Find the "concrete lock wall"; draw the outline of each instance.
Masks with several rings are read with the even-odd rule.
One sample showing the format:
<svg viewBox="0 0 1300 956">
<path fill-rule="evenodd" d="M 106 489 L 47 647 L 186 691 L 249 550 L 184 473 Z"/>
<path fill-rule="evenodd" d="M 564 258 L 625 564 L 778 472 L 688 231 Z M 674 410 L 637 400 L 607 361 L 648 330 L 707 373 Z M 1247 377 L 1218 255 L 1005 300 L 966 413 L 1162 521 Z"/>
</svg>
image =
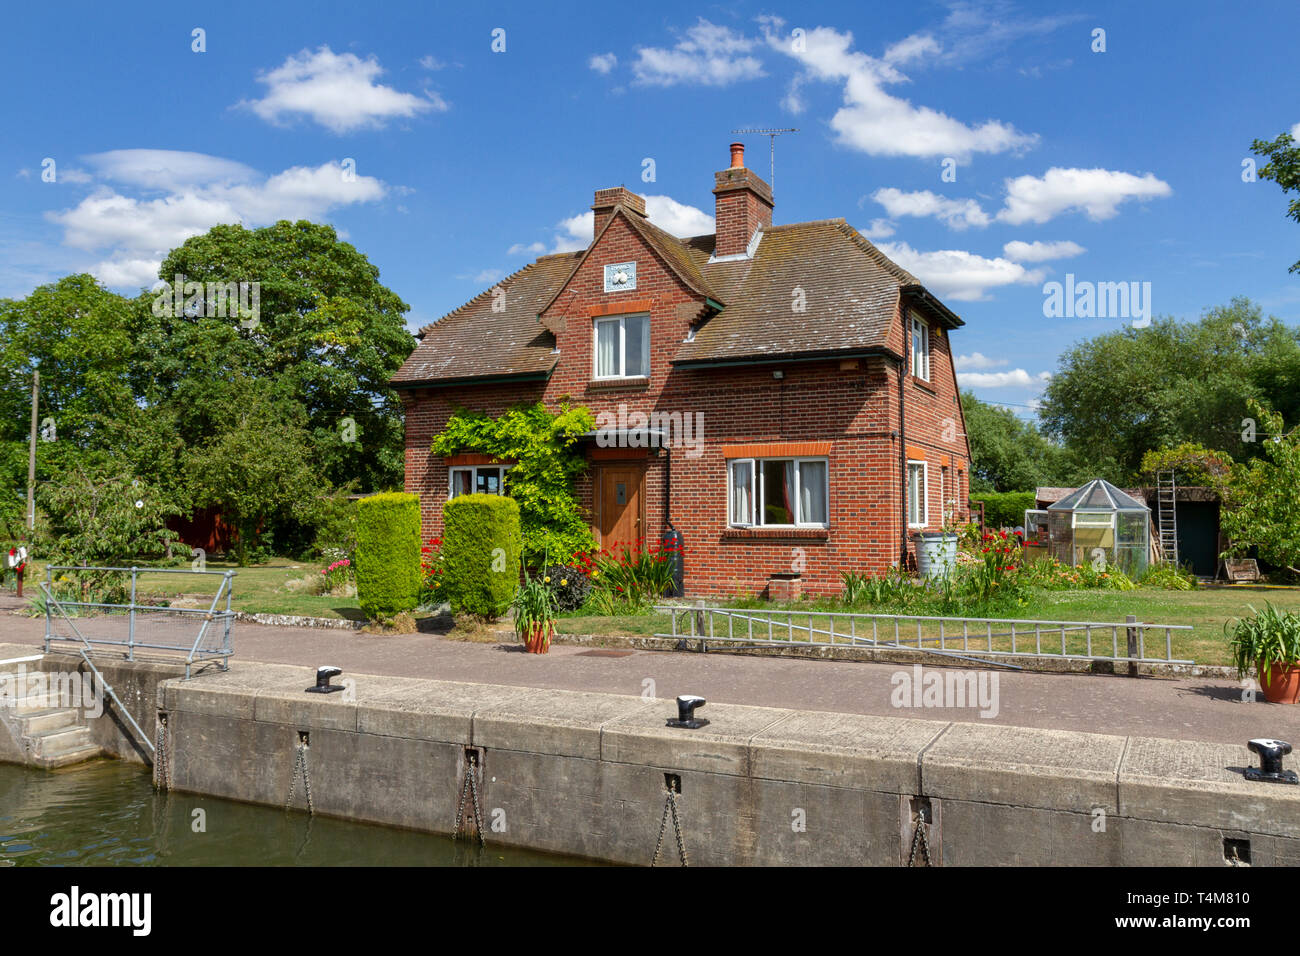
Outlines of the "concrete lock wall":
<svg viewBox="0 0 1300 956">
<path fill-rule="evenodd" d="M 234 662 L 229 673 L 211 672 L 193 681 L 166 680 L 157 687 L 157 712 L 136 714 L 146 732 L 157 734 L 159 714 L 166 715 L 167 770 L 172 788 L 281 807 L 294 787 L 294 807 L 306 808 L 303 780 L 293 781 L 297 746 L 305 734 L 312 799 L 317 813 L 441 833 L 453 833 L 470 753 L 475 756 L 484 832 L 489 842 L 632 864 L 650 863 L 664 812 L 667 774 L 677 778 L 684 842 L 692 865 L 903 865 L 910 855 L 917 812 L 924 808 L 935 865 L 1205 865 L 1226 863 L 1225 853 L 1247 854 L 1254 866 L 1300 864 L 1300 787 L 1246 782 L 1240 771 L 1256 762 L 1243 746 L 717 704 L 700 711 L 711 723 L 695 732 L 664 726 L 676 710 L 673 700 L 483 684 L 348 675 L 345 693 L 307 695 L 315 673 L 306 667 Z M 661 862 L 678 862 L 672 824 L 665 835 Z"/>
</svg>

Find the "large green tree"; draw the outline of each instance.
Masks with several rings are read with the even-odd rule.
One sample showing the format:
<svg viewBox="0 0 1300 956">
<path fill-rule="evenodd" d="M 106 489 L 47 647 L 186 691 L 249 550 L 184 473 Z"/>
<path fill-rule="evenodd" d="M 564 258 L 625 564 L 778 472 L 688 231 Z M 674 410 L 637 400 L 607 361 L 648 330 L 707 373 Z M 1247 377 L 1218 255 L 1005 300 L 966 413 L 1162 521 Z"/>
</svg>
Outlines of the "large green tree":
<svg viewBox="0 0 1300 956">
<path fill-rule="evenodd" d="M 212 404 L 216 428 L 210 436 L 185 452 L 183 466 L 193 490 L 194 505 L 216 509 L 237 529 L 236 556 L 242 566 L 278 518 L 287 515 L 303 526 L 312 524 L 321 512 L 329 489 L 316 472 L 305 414 L 297 403 L 283 396 L 281 387 L 266 380 L 240 378 L 220 386 Z"/>
<path fill-rule="evenodd" d="M 1096 477 L 1105 477 L 1114 464 L 1107 462 L 1079 463 L 1069 450 L 1050 442 L 1033 423 L 1020 420 L 1008 409 L 982 401 L 967 391 L 961 397 L 972 457 L 971 492 L 998 492 L 1031 490 L 1044 485 L 1071 485 Z"/>
<path fill-rule="evenodd" d="M 404 463 L 402 408 L 388 380 L 415 346 L 403 319 L 410 307 L 380 282 L 378 268 L 326 224 L 282 221 L 259 230 L 222 224 L 172 250 L 159 269 L 161 282 L 203 282 L 205 295 L 175 308 L 175 301 L 155 293 L 141 295 L 142 349 L 150 357 L 138 368 L 138 390 L 153 402 L 174 401 L 181 435 L 191 442 L 211 433 L 213 384 L 236 374 L 275 380 L 284 396 L 302 408 L 315 462 L 332 485 L 354 482 L 365 491 L 401 485 Z M 242 315 L 223 305 L 218 296 L 207 296 L 210 282 L 213 290 L 240 283 L 257 283 L 256 314 Z"/>
<path fill-rule="evenodd" d="M 1259 308 L 1243 297 L 1209 310 L 1196 322 L 1179 322 L 1164 316 L 1142 330 L 1128 327 L 1077 344 L 1062 355 L 1059 369 L 1047 387 L 1040 416 L 1048 435 L 1060 440 L 1085 462 L 1112 459 L 1118 464 L 1118 480 L 1129 481 L 1138 475 L 1145 451 L 1190 442 L 1225 451 L 1238 460 L 1258 454 L 1258 445 L 1243 441 L 1243 419 L 1249 417 L 1246 399 L 1256 395 L 1290 418 L 1300 411 L 1300 396 L 1295 387 L 1300 378 L 1300 343 L 1296 331 L 1274 317 L 1263 318 Z"/>
</svg>

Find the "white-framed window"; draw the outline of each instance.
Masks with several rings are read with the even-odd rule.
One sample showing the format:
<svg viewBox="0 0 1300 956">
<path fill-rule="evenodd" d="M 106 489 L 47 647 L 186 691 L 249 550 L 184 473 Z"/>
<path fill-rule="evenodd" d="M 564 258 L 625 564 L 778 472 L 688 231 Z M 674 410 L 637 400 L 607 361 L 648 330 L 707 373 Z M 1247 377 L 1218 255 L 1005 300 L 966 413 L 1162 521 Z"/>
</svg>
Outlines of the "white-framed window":
<svg viewBox="0 0 1300 956">
<path fill-rule="evenodd" d="M 626 315 L 595 319 L 593 328 L 594 378 L 601 379 L 649 376 L 650 356 L 650 315 Z"/>
<path fill-rule="evenodd" d="M 925 322 L 914 313 L 911 313 L 911 347 L 912 373 L 916 378 L 926 381 L 930 381 L 930 350 L 929 327 Z"/>
<path fill-rule="evenodd" d="M 765 459 L 732 459 L 728 465 L 728 522 L 730 526 L 828 527 L 828 459 L 769 458 Z"/>
<path fill-rule="evenodd" d="M 908 525 L 913 528 L 923 528 L 927 525 L 928 505 L 927 463 L 923 461 L 909 461 L 907 462 L 908 494 Z"/>
<path fill-rule="evenodd" d="M 504 495 L 506 474 L 510 466 L 490 465 L 488 466 L 456 466 L 449 469 L 450 486 L 449 491 L 449 498 L 472 493 L 480 493 Z"/>
</svg>

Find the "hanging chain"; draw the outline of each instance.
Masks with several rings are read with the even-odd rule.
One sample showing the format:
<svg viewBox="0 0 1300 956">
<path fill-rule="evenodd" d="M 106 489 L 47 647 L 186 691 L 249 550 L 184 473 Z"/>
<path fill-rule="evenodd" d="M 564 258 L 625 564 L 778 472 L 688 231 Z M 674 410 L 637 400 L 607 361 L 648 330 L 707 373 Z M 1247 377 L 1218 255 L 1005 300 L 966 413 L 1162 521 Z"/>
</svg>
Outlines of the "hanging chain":
<svg viewBox="0 0 1300 956">
<path fill-rule="evenodd" d="M 154 759 L 156 786 L 164 790 L 171 790 L 169 760 L 166 747 L 167 735 L 167 719 L 162 717 L 159 721 Z"/>
<path fill-rule="evenodd" d="M 293 770 L 289 795 L 285 805 L 286 810 L 291 808 L 296 790 L 296 786 L 300 767 L 303 781 L 307 807 L 309 814 L 314 814 L 314 809 L 308 768 L 307 753 L 307 744 L 299 743 L 296 748 L 297 753 Z"/>
<path fill-rule="evenodd" d="M 670 814 L 673 823 L 679 855 L 680 865 L 684 867 L 689 866 L 679 814 L 677 802 L 677 792 L 669 786 L 665 806 L 651 867 L 657 866 L 662 848 L 663 840 Z"/>
<path fill-rule="evenodd" d="M 479 798 L 477 790 L 476 770 L 477 758 L 475 754 L 469 754 L 468 759 L 468 764 L 457 810 L 456 823 L 452 839 L 457 839 L 462 835 L 465 804 L 467 795 L 471 798 L 476 833 L 480 845 L 485 844 Z"/>
<path fill-rule="evenodd" d="M 931 858 L 927 832 L 929 825 L 926 821 L 924 811 L 918 811 L 912 844 L 907 867 L 915 867 L 918 848 L 922 851 L 925 866 L 929 867 L 933 865 Z"/>
</svg>

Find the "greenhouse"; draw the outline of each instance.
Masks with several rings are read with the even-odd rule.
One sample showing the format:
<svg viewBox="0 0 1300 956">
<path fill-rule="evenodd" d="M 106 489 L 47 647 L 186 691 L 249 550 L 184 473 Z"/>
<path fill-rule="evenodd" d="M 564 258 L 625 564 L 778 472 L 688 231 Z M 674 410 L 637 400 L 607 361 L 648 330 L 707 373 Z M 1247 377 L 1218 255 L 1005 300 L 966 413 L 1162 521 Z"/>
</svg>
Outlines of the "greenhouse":
<svg viewBox="0 0 1300 956">
<path fill-rule="evenodd" d="M 1142 573 L 1147 568 L 1150 545 L 1150 511 L 1144 502 L 1126 493 L 1103 479 L 1094 479 L 1048 507 L 1049 554 L 1067 565 L 1117 566 L 1130 576 Z"/>
</svg>

